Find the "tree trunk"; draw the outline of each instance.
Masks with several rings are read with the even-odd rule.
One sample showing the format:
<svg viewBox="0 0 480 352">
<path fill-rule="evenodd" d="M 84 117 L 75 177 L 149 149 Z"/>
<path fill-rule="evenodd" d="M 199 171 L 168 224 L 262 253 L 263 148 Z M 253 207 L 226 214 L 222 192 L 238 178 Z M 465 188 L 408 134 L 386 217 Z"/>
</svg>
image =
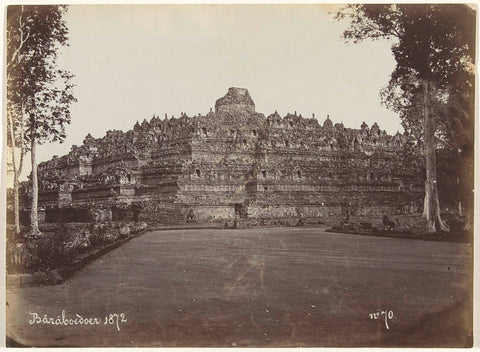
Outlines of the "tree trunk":
<svg viewBox="0 0 480 352">
<path fill-rule="evenodd" d="M 38 221 L 38 185 L 37 170 L 37 166 L 35 158 L 36 156 L 36 144 L 35 137 L 32 137 L 31 144 L 31 153 L 32 175 L 32 193 L 31 216 L 31 235 L 35 235 L 39 234 Z"/>
<path fill-rule="evenodd" d="M 425 217 L 427 217 L 428 210 L 427 193 L 428 192 L 425 192 L 424 201 L 423 213 L 421 214 Z"/>
<path fill-rule="evenodd" d="M 435 153 L 436 145 L 434 136 L 435 134 L 435 129 L 434 118 L 431 113 L 430 106 L 431 106 L 430 91 L 430 86 L 428 82 L 423 83 L 424 102 L 423 107 L 425 138 L 426 177 L 425 188 L 425 195 L 424 214 L 427 220 L 427 231 L 430 233 L 434 233 L 438 230 L 449 231 L 445 224 L 441 219 L 436 176 L 436 157 Z"/>
<path fill-rule="evenodd" d="M 7 111 L 7 119 L 8 127 L 10 134 L 11 147 L 8 149 L 11 154 L 11 159 L 13 175 L 14 180 L 13 181 L 14 193 L 13 198 L 14 196 L 14 222 L 16 234 L 20 232 L 19 213 L 19 200 L 18 179 L 17 166 L 15 154 L 15 135 L 14 131 L 15 127 L 13 121 L 10 111 Z"/>
<path fill-rule="evenodd" d="M 17 234 L 20 233 L 20 228 L 19 209 L 19 178 L 17 173 L 14 169 L 14 216 L 15 230 Z M 15 164 L 14 167 L 15 168 Z"/>
<path fill-rule="evenodd" d="M 20 153 L 19 160 L 17 166 L 17 160 L 15 155 L 16 149 L 16 140 L 15 125 L 11 110 L 7 108 L 7 120 L 11 147 L 9 149 L 11 156 L 12 167 L 14 182 L 13 180 L 14 194 L 14 222 L 16 234 L 20 232 L 19 208 L 20 210 L 19 201 L 19 180 L 23 166 L 23 162 L 24 152 L 23 143 L 24 135 L 23 124 L 25 112 L 25 106 L 22 101 L 22 104 L 19 127 L 20 125 L 20 138 L 19 136 L 20 144 L 19 149 Z"/>
<path fill-rule="evenodd" d="M 15 155 L 15 148 L 13 147 L 11 148 L 12 160 L 13 179 L 13 187 L 14 195 L 13 193 L 14 201 L 14 218 L 15 232 L 18 234 L 20 231 L 19 208 L 19 174 L 17 169 L 17 165 Z"/>
<path fill-rule="evenodd" d="M 14 195 L 13 193 L 14 201 L 14 219 L 15 231 L 17 234 L 20 232 L 19 211 L 19 183 L 18 179 L 19 179 L 17 171 L 17 165 L 15 155 L 15 146 L 12 141 L 12 146 L 10 149 L 13 175 L 13 181 Z M 13 133 L 11 133 L 12 135 L 12 139 L 13 141 Z M 14 126 L 9 127 L 12 129 L 13 127 Z"/>
</svg>

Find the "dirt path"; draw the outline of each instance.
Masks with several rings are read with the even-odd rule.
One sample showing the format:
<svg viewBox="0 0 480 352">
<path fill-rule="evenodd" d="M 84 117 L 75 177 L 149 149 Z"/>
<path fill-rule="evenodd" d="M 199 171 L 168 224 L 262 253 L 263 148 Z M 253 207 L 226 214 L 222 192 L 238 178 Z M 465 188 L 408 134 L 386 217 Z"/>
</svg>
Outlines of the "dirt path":
<svg viewBox="0 0 480 352">
<path fill-rule="evenodd" d="M 326 233 L 320 229 L 292 228 L 225 230 L 178 230 L 146 233 L 91 263 L 63 284 L 55 286 L 13 288 L 7 289 L 7 335 L 22 344 L 37 346 L 291 346 L 436 345 L 462 346 L 468 343 L 471 279 L 471 246 L 467 244 L 385 238 Z M 391 319 L 371 319 L 369 313 L 391 311 Z M 108 313 L 124 313 L 124 322 L 109 319 Z M 43 322 L 45 313 L 48 318 L 49 325 Z M 89 320 L 93 325 L 79 324 Z"/>
</svg>

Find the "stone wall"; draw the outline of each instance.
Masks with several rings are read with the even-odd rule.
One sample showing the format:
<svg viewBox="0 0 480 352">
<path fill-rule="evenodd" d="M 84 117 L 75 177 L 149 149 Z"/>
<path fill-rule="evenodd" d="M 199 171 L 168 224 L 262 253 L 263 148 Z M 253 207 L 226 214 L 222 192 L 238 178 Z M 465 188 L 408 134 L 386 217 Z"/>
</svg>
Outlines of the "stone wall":
<svg viewBox="0 0 480 352">
<path fill-rule="evenodd" d="M 403 159 L 401 153 L 405 138 L 401 135 L 390 136 L 376 124 L 370 127 L 363 123 L 358 130 L 346 128 L 340 123 L 334 124 L 328 115 L 322 125 L 315 117 L 307 118 L 295 113 L 282 117 L 276 112 L 268 116 L 255 112 L 255 104 L 246 89 L 230 88 L 226 96 L 217 100 L 214 112 L 192 117 L 182 113 L 180 118 L 153 116 L 150 121 L 137 122 L 131 131 L 108 131 L 104 138 L 96 139 L 88 135 L 81 146 L 73 146 L 70 154 L 39 164 L 40 204 L 45 207 L 76 207 L 99 204 L 103 207 L 115 208 L 119 203 L 140 204 L 139 219 L 154 223 L 182 223 L 192 220 L 192 211 L 196 221 L 215 221 L 221 219 L 245 218 L 260 219 L 288 217 L 334 219 L 351 214 L 360 214 L 364 217 L 420 211 L 423 194 L 423 181 L 419 167 Z"/>
</svg>

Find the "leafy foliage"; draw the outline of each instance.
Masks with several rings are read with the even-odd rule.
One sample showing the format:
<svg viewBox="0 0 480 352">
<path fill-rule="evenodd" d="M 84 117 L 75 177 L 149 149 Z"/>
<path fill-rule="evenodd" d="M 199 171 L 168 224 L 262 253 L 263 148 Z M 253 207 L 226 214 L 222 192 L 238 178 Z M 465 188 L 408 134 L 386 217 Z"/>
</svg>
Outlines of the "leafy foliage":
<svg viewBox="0 0 480 352">
<path fill-rule="evenodd" d="M 358 4 L 346 6 L 336 14 L 336 20 L 350 19 L 350 26 L 344 31 L 344 39 L 356 43 L 366 39 L 388 39 L 392 41 L 392 52 L 396 61 L 396 67 L 387 86 L 381 92 L 382 102 L 390 109 L 399 113 L 407 135 L 418 152 L 425 150 L 427 176 L 426 191 L 427 197 L 431 188 L 436 194 L 436 165 L 435 150 L 438 146 L 443 150 L 440 166 L 455 174 L 454 179 L 462 179 L 461 184 L 468 184 L 473 189 L 474 93 L 475 24 L 475 12 L 469 5 L 455 4 Z M 433 208 L 438 208 L 438 197 L 434 194 L 431 198 Z M 448 182 L 443 185 L 450 193 L 454 183 Z M 437 214 L 440 227 L 443 227 L 438 209 L 432 212 Z M 460 163 L 454 159 L 459 159 L 462 167 L 452 167 Z M 460 194 L 458 187 L 454 187 L 454 193 Z M 447 162 L 445 157 L 454 158 Z M 433 223 L 431 231 L 436 227 Z"/>
<path fill-rule="evenodd" d="M 432 85 L 432 110 L 436 118 L 437 136 L 457 145 L 466 140 L 473 140 L 474 91 L 475 23 L 475 11 L 467 5 L 455 4 L 425 4 L 419 5 L 405 4 L 383 5 L 376 4 L 360 5 L 348 5 L 336 14 L 336 19 L 349 18 L 351 25 L 344 33 L 345 40 L 356 43 L 366 39 L 392 39 L 392 52 L 397 63 L 389 83 L 381 92 L 382 101 L 390 109 L 399 113 L 406 131 L 414 138 L 422 139 L 422 82 L 426 80 Z"/>
<path fill-rule="evenodd" d="M 67 10 L 67 6 L 48 5 L 32 6 L 14 5 L 8 7 L 7 22 L 7 102 L 13 121 L 8 126 L 15 130 L 16 141 L 10 140 L 9 145 L 20 145 L 20 136 L 24 136 L 23 140 L 25 151 L 29 148 L 32 137 L 39 143 L 62 141 L 65 139 L 65 126 L 70 123 L 69 105 L 77 100 L 73 96 L 72 74 L 57 67 L 57 60 L 60 47 L 67 45 L 68 28 L 63 17 Z"/>
<path fill-rule="evenodd" d="M 436 83 L 441 87 L 451 87 L 453 82 L 459 83 L 466 80 L 471 82 L 475 51 L 475 11 L 467 5 L 451 4 L 392 4 L 388 5 L 378 4 L 358 4 L 348 5 L 336 14 L 336 19 L 349 18 L 351 26 L 344 31 L 344 38 L 348 41 L 359 42 L 366 39 L 393 39 L 392 49 L 397 65 L 392 77 L 395 80 L 397 76 L 413 74 L 419 79 L 425 79 Z M 463 77 L 458 76 L 461 72 Z"/>
<path fill-rule="evenodd" d="M 14 172 L 14 187 L 15 221 L 18 233 L 19 229 L 19 203 L 18 198 L 19 178 L 22 168 L 24 154 L 30 149 L 32 168 L 32 190 L 31 225 L 33 234 L 38 232 L 37 205 L 38 201 L 38 186 L 35 156 L 35 149 L 38 144 L 49 142 L 63 142 L 65 138 L 65 126 L 70 123 L 70 105 L 77 100 L 73 95 L 72 74 L 65 70 L 58 68 L 57 61 L 60 47 L 67 45 L 68 31 L 64 17 L 67 7 L 56 5 L 13 5 L 8 7 L 7 14 L 7 130 L 8 134 L 7 143 L 9 150 L 11 162 L 9 166 Z M 17 150 L 21 156 L 17 164 L 16 156 Z"/>
</svg>

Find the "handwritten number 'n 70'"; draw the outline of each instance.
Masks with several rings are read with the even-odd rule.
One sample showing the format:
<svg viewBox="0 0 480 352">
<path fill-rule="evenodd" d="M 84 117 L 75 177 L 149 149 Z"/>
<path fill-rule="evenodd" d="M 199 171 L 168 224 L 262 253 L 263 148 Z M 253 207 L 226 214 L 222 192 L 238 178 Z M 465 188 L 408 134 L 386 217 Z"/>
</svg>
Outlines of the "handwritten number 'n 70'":
<svg viewBox="0 0 480 352">
<path fill-rule="evenodd" d="M 386 329 L 390 329 L 388 324 L 388 320 L 393 318 L 393 311 L 389 310 L 391 311 L 383 311 L 372 313 L 369 314 L 370 319 L 375 320 L 380 319 L 384 319 L 385 323 Z"/>
</svg>

